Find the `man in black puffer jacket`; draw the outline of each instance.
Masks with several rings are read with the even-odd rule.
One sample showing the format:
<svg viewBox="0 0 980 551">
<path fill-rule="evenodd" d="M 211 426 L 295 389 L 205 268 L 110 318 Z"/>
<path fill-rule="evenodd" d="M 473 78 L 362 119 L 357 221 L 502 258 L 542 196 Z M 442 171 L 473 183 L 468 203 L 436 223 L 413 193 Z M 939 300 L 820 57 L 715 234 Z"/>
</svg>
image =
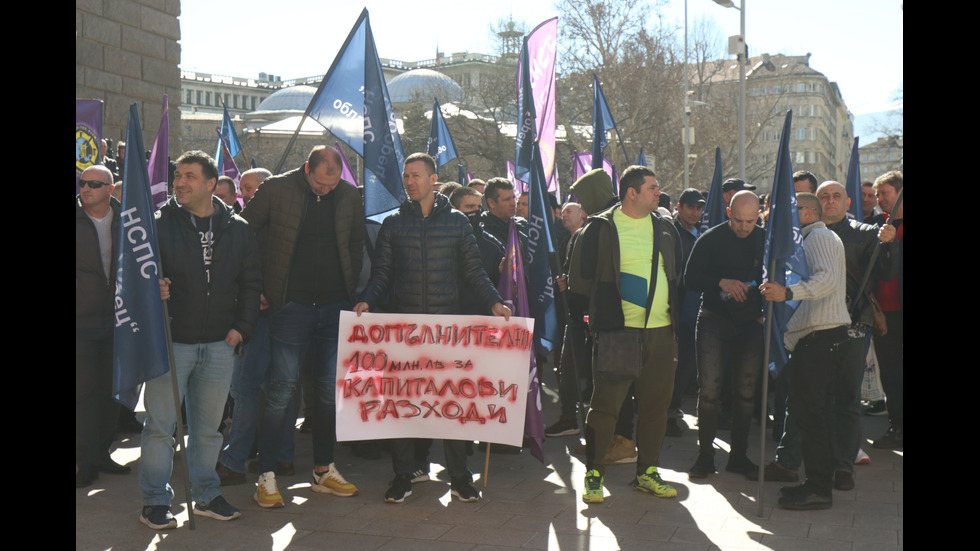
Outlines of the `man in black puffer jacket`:
<svg viewBox="0 0 980 551">
<path fill-rule="evenodd" d="M 398 211 L 384 219 L 376 244 L 376 251 L 370 279 L 354 310 L 358 315 L 376 308 L 390 292 L 389 311 L 399 313 L 436 314 L 460 314 L 460 292 L 473 292 L 493 314 L 509 319 L 510 313 L 482 267 L 480 253 L 469 222 L 461 212 L 452 209 L 447 198 L 433 191 L 437 177 L 434 159 L 426 154 L 416 153 L 406 159 L 403 177 L 408 198 Z M 396 476 L 385 496 L 386 502 L 399 503 L 412 493 L 412 473 L 416 470 L 413 439 L 393 439 L 392 444 L 393 465 Z M 472 486 L 472 476 L 466 466 L 465 442 L 445 439 L 446 466 L 452 481 L 451 493 L 463 501 L 470 502 L 479 500 L 479 494 Z"/>
</svg>

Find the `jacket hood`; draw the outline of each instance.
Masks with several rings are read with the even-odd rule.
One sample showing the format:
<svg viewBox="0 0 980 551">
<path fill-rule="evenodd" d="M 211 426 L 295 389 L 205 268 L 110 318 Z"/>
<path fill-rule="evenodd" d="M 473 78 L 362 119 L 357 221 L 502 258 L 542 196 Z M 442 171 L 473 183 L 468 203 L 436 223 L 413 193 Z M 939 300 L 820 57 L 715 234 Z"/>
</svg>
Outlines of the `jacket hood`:
<svg viewBox="0 0 980 551">
<path fill-rule="evenodd" d="M 592 215 L 607 207 L 615 197 L 611 180 L 608 174 L 602 169 L 594 169 L 579 178 L 571 187 L 572 193 L 578 198 L 580 203 L 587 214 Z"/>
</svg>

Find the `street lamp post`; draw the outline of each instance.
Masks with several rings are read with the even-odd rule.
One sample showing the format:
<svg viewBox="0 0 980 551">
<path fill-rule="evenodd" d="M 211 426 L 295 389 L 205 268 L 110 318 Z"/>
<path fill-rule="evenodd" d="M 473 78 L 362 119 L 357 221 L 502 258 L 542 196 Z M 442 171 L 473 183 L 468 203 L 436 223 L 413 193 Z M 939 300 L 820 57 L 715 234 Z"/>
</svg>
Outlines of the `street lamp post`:
<svg viewBox="0 0 980 551">
<path fill-rule="evenodd" d="M 736 7 L 731 0 L 712 0 L 717 4 L 724 7 L 737 9 L 740 13 L 740 37 L 730 37 L 729 48 L 729 53 L 737 55 L 739 60 L 738 142 L 738 174 L 740 179 L 745 180 L 746 176 L 745 142 L 746 124 L 746 78 L 747 48 L 745 40 L 745 0 L 740 0 L 740 7 Z"/>
</svg>

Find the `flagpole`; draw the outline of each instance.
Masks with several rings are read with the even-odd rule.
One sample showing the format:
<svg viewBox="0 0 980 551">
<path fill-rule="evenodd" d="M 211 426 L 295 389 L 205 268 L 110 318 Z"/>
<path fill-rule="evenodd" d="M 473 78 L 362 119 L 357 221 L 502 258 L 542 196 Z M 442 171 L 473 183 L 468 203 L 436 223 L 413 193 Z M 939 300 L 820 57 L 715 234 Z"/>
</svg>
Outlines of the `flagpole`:
<svg viewBox="0 0 980 551">
<path fill-rule="evenodd" d="M 173 345 L 168 304 L 168 300 L 162 300 L 162 306 L 163 310 L 165 335 L 168 353 L 168 358 L 175 412 L 176 443 L 180 446 L 181 455 L 183 459 L 184 471 L 182 477 L 183 481 L 186 507 L 188 515 L 189 528 L 193 531 L 196 527 L 190 490 L 189 469 L 189 460 L 184 442 L 183 426 L 184 421 L 180 405 L 179 389 L 174 360 Z"/>
<path fill-rule="evenodd" d="M 764 504 L 765 461 L 766 457 L 766 427 L 768 419 L 768 409 L 767 411 L 770 350 L 772 338 L 773 302 L 766 301 L 763 366 L 761 398 L 760 441 L 760 459 L 758 465 L 758 501 L 757 516 L 762 517 Z M 772 259 L 767 273 L 771 274 L 775 273 L 776 259 Z M 778 403 L 773 407 L 779 407 Z"/>
<path fill-rule="evenodd" d="M 482 477 L 483 487 L 487 488 L 488 475 L 489 467 L 490 455 L 490 451 L 491 443 L 487 442 L 485 453 L 485 460 L 484 471 Z"/>
<path fill-rule="evenodd" d="M 876 242 L 867 266 L 857 291 L 851 300 L 851 304 L 848 305 L 848 311 L 852 312 L 857 303 L 858 298 L 862 295 L 868 283 L 875 264 L 878 253 L 882 244 L 880 240 Z M 904 189 L 899 192 L 896 202 L 889 215 L 888 221 L 891 221 L 891 215 L 897 212 L 902 203 Z"/>
</svg>

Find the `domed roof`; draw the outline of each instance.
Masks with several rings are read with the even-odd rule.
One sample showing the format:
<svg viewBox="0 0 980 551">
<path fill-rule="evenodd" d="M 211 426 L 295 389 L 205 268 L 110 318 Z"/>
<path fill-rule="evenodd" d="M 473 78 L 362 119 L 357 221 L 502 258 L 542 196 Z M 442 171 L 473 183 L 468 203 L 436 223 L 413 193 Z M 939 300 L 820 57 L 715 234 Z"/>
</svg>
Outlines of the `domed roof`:
<svg viewBox="0 0 980 551">
<path fill-rule="evenodd" d="M 389 93 L 392 103 L 405 103 L 414 100 L 416 95 L 425 99 L 437 96 L 441 103 L 461 101 L 465 98 L 462 88 L 450 77 L 442 73 L 429 69 L 415 69 L 397 76 L 387 83 Z"/>
<path fill-rule="evenodd" d="M 316 91 L 315 87 L 304 85 L 298 85 L 281 89 L 266 97 L 258 106 L 255 112 L 270 111 L 294 111 L 305 112 Z"/>
</svg>

